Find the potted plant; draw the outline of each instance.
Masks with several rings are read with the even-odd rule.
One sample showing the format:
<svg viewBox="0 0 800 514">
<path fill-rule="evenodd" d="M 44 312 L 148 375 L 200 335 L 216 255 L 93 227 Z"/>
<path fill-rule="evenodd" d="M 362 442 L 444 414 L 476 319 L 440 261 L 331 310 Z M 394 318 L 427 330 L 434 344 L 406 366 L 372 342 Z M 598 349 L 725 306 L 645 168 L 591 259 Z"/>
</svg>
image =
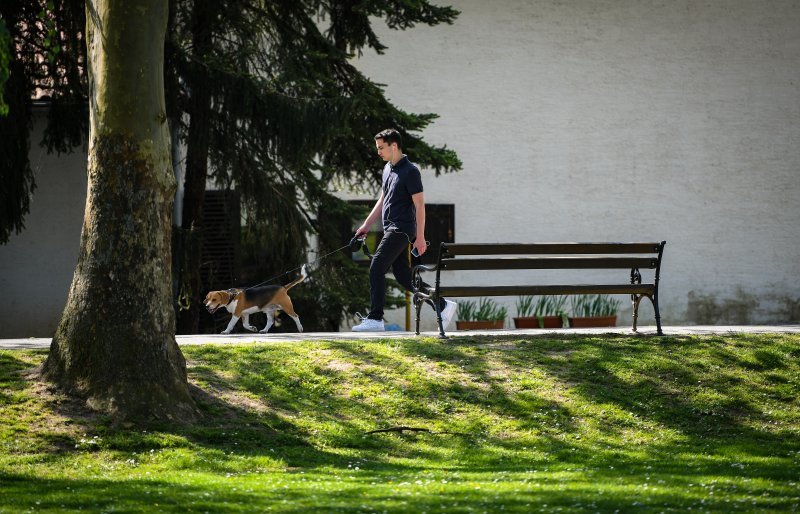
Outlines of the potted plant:
<svg viewBox="0 0 800 514">
<path fill-rule="evenodd" d="M 562 296 L 542 296 L 537 300 L 532 296 L 523 296 L 518 298 L 516 305 L 516 309 L 518 317 L 513 317 L 515 327 L 519 329 L 526 328 L 559 328 L 566 325 L 566 312 L 564 308 L 566 301 L 566 297 Z"/>
<path fill-rule="evenodd" d="M 607 295 L 600 294 L 596 295 L 579 295 L 572 297 L 571 303 L 572 317 L 568 317 L 569 327 L 611 327 L 616 326 L 616 315 L 620 304 L 619 300 L 613 299 Z"/>
<path fill-rule="evenodd" d="M 477 304 L 473 301 L 463 301 L 458 303 L 458 308 L 457 313 L 458 319 L 456 326 L 458 330 L 499 329 L 504 328 L 504 323 L 507 313 L 506 307 L 497 305 L 494 301 L 488 298 L 482 298 Z"/>
</svg>

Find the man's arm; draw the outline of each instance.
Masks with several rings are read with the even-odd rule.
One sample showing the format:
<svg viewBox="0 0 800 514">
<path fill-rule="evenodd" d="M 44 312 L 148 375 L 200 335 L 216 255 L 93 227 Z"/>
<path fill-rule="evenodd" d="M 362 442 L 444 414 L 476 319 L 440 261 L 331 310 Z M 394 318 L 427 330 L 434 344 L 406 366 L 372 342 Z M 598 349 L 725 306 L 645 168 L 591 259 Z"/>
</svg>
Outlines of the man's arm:
<svg viewBox="0 0 800 514">
<path fill-rule="evenodd" d="M 425 224 L 426 220 L 424 196 L 423 191 L 412 195 L 412 198 L 416 212 L 416 238 L 413 245 L 420 256 L 424 254 L 427 248 L 425 237 Z"/>
<path fill-rule="evenodd" d="M 360 237 L 366 235 L 374 222 L 381 216 L 382 212 L 384 197 L 383 190 L 380 196 L 372 210 L 364 222 L 357 230 L 355 236 Z"/>
</svg>

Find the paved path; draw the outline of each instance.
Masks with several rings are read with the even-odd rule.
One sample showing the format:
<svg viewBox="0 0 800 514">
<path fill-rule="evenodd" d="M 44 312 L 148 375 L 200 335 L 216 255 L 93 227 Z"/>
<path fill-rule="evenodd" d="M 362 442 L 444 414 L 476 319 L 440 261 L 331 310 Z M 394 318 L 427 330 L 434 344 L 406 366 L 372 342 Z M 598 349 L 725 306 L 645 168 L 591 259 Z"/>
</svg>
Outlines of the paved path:
<svg viewBox="0 0 800 514">
<path fill-rule="evenodd" d="M 257 342 L 279 342 L 400 339 L 416 337 L 413 332 L 391 331 L 382 333 L 326 332 L 259 334 L 208 335 L 181 335 L 175 337 L 180 345 L 244 343 Z M 800 334 L 800 325 L 766 325 L 764 326 L 678 326 L 662 327 L 666 335 L 685 335 L 747 333 L 793 333 Z M 514 329 L 477 331 L 452 331 L 447 334 L 451 336 L 494 335 L 516 336 L 582 334 L 632 334 L 630 327 L 617 327 L 613 328 L 561 329 L 544 330 L 540 329 L 530 329 L 518 330 Z M 52 338 L 28 338 L 24 339 L 0 339 L 0 349 L 40 349 L 49 347 Z M 655 326 L 640 327 L 640 333 L 646 335 L 656 334 Z M 422 332 L 421 337 L 436 337 L 439 332 Z"/>
</svg>

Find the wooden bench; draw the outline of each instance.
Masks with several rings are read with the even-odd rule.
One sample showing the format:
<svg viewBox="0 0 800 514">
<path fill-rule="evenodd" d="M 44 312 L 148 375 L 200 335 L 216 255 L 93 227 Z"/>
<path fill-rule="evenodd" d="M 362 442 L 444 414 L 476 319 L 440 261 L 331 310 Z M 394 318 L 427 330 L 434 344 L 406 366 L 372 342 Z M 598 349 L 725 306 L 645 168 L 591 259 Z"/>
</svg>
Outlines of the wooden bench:
<svg viewBox="0 0 800 514">
<path fill-rule="evenodd" d="M 658 335 L 663 335 L 658 302 L 658 294 L 661 259 L 666 241 L 659 243 L 599 243 L 465 244 L 441 243 L 436 265 L 417 265 L 412 268 L 413 299 L 416 311 L 416 334 L 419 334 L 420 312 L 423 303 L 430 300 L 436 307 L 440 338 L 446 338 L 438 306 L 440 297 L 467 297 L 545 295 L 609 294 L 630 294 L 633 306 L 633 332 L 637 331 L 638 306 L 643 297 L 649 298 L 654 307 Z M 530 270 L 535 269 L 629 269 L 629 283 L 595 284 L 464 286 L 449 286 L 441 283 L 441 272 L 467 270 L 484 271 L 507 270 Z M 435 285 L 424 289 L 422 277 L 423 272 L 435 272 Z M 641 269 L 654 270 L 653 282 L 642 283 Z"/>
</svg>

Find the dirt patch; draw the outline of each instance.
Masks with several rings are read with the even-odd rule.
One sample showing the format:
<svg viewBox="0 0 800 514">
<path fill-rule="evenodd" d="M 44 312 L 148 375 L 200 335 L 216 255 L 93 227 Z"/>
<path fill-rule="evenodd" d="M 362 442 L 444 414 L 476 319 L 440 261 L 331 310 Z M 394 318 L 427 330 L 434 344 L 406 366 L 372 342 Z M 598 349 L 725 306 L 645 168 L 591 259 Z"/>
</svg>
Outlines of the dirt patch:
<svg viewBox="0 0 800 514">
<path fill-rule="evenodd" d="M 264 415 L 272 411 L 269 405 L 261 399 L 252 397 L 252 396 L 239 391 L 215 385 L 207 384 L 203 387 L 195 381 L 190 378 L 189 381 L 191 396 L 196 400 L 211 405 L 222 408 L 225 413 L 225 417 L 229 419 L 234 419 L 239 417 L 242 411 L 253 413 L 260 415 Z"/>
<path fill-rule="evenodd" d="M 29 401 L 37 411 L 36 405 L 43 405 L 42 415 L 32 420 L 29 426 L 29 430 L 35 433 L 46 434 L 52 442 L 55 451 L 66 451 L 74 449 L 74 441 L 93 430 L 100 418 L 100 414 L 88 408 L 83 399 L 65 394 L 57 389 L 53 384 L 42 379 L 40 368 L 35 368 L 19 373 L 29 383 L 26 392 L 30 397 Z"/>
<path fill-rule="evenodd" d="M 335 371 L 340 372 L 346 372 L 351 370 L 354 368 L 354 364 L 350 363 L 351 362 L 336 360 L 335 359 L 330 361 L 325 364 L 325 368 Z"/>
</svg>

